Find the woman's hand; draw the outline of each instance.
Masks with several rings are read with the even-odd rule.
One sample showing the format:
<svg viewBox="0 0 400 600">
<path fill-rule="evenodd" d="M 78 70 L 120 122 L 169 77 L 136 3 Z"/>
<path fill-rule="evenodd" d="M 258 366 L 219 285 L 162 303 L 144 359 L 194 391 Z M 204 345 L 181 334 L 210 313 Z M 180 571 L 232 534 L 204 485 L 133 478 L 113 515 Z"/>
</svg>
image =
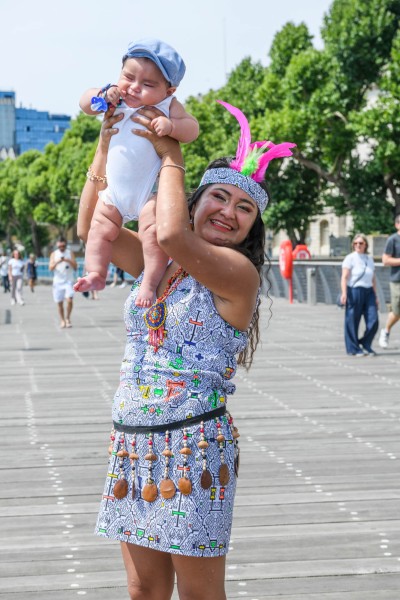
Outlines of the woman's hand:
<svg viewBox="0 0 400 600">
<path fill-rule="evenodd" d="M 105 113 L 101 128 L 99 141 L 99 145 L 101 145 L 103 150 L 105 150 L 107 153 L 111 137 L 119 132 L 119 129 L 114 127 L 115 124 L 122 120 L 123 116 L 123 113 L 120 113 L 114 116 L 115 108 L 112 104 Z"/>
<path fill-rule="evenodd" d="M 156 152 L 161 159 L 168 157 L 178 164 L 183 164 L 181 150 L 178 142 L 168 136 L 158 137 L 153 124 L 152 123 L 155 118 L 166 115 L 161 111 L 153 107 L 144 107 L 137 112 L 132 118 L 132 121 L 142 125 L 146 129 L 134 129 L 132 130 L 134 134 L 147 139 L 151 142 L 154 147 Z"/>
</svg>

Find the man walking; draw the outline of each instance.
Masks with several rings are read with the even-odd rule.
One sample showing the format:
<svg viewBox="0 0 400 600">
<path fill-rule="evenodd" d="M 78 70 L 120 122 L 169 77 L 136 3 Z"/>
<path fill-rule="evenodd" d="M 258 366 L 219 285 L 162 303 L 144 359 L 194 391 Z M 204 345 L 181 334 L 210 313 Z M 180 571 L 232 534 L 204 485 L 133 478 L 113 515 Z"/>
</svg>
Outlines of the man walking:
<svg viewBox="0 0 400 600">
<path fill-rule="evenodd" d="M 74 292 L 73 288 L 74 276 L 74 272 L 77 268 L 77 264 L 73 252 L 68 249 L 66 239 L 61 236 L 57 241 L 57 249 L 51 253 L 49 263 L 49 270 L 54 272 L 53 283 L 53 297 L 58 306 L 58 312 L 60 320 L 60 328 L 68 328 L 72 327 L 70 318 L 73 306 L 73 300 Z M 66 300 L 66 313 L 64 310 L 64 300 Z"/>
<path fill-rule="evenodd" d="M 388 348 L 390 331 L 393 326 L 400 318 L 400 213 L 395 217 L 395 226 L 398 232 L 391 235 L 387 240 L 382 258 L 383 266 L 391 266 L 390 279 L 391 305 L 391 310 L 388 316 L 385 329 L 381 329 L 379 340 L 379 346 L 384 349 Z"/>
</svg>

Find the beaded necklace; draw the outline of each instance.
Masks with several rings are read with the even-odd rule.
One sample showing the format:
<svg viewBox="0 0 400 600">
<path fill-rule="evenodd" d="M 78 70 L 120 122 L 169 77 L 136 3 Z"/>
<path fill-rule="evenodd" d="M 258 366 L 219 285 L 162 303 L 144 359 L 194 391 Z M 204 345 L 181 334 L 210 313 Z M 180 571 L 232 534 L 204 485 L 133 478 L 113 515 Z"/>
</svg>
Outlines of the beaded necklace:
<svg viewBox="0 0 400 600">
<path fill-rule="evenodd" d="M 149 344 L 153 347 L 155 352 L 164 344 L 165 334 L 164 324 L 167 317 L 167 308 L 165 300 L 169 295 L 173 293 L 183 279 L 189 275 L 182 267 L 179 267 L 175 273 L 168 279 L 167 285 L 163 293 L 149 309 L 145 313 L 143 316 L 145 323 L 149 330 Z"/>
</svg>

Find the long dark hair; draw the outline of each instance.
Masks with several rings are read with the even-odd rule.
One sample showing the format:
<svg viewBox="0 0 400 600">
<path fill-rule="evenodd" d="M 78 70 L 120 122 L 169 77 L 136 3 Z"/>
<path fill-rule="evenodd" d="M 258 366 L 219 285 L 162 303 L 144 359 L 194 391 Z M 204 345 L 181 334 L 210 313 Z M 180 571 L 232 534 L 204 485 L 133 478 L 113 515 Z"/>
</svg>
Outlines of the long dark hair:
<svg viewBox="0 0 400 600">
<path fill-rule="evenodd" d="M 235 249 L 245 255 L 252 263 L 256 268 L 260 276 L 260 287 L 261 285 L 261 273 L 265 260 L 265 227 L 259 210 L 256 219 L 246 238 Z M 249 343 L 243 351 L 238 356 L 238 364 L 243 366 L 248 370 L 252 364 L 253 356 L 260 339 L 259 322 L 259 303 L 258 303 L 248 330 Z M 211 184 L 207 184 L 200 187 L 189 196 L 188 203 L 190 213 L 204 192 Z M 228 168 L 233 158 L 223 157 L 213 161 L 208 165 L 207 169 L 218 168 Z M 266 182 L 261 182 L 259 185 L 268 193 Z"/>
</svg>

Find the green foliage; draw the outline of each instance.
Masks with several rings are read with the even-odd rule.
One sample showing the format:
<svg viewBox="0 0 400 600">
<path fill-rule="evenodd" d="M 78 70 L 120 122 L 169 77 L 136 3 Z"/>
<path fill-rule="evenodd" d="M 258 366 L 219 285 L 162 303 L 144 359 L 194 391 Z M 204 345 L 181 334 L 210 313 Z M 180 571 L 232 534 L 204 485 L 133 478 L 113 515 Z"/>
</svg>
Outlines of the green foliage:
<svg viewBox="0 0 400 600">
<path fill-rule="evenodd" d="M 86 170 L 92 159 L 100 129 L 100 121 L 81 114 L 72 123 L 71 129 L 66 132 L 59 145 L 47 144 L 44 153 L 34 150 L 26 152 L 13 161 L 8 160 L 0 164 L 0 212 L 1 222 L 5 224 L 3 233 L 9 242 L 14 234 L 29 249 L 40 255 L 42 244 L 48 243 L 48 225 L 54 226 L 59 233 L 66 234 L 67 230 L 76 223 L 79 197 L 85 181 Z"/>
<path fill-rule="evenodd" d="M 288 22 L 275 36 L 269 52 L 271 60 L 270 71 L 279 78 L 285 75 L 287 67 L 296 55 L 304 51 L 312 48 L 312 37 L 309 32 L 307 26 L 303 23 L 297 26 L 293 22 Z"/>
<path fill-rule="evenodd" d="M 200 136 L 195 142 L 183 146 L 188 190 L 197 187 L 202 174 L 210 161 L 218 157 L 235 155 L 240 129 L 236 119 L 215 101 L 220 98 L 240 108 L 249 120 L 253 140 L 294 141 L 297 145 L 293 159 L 272 163 L 266 174 L 272 198 L 265 217 L 268 226 L 275 230 L 285 229 L 294 242 L 303 241 L 311 221 L 327 205 L 333 207 L 337 214 L 352 214 L 357 228 L 365 231 L 392 231 L 392 212 L 400 213 L 400 33 L 400 0 L 333 0 L 321 31 L 325 46 L 322 50 L 313 47 L 312 37 L 304 23 L 288 23 L 276 34 L 269 50 L 270 65 L 266 68 L 247 57 L 232 71 L 223 87 L 187 100 L 186 107 L 200 122 Z M 14 161 L 0 162 L 0 221 L 3 235 L 8 238 L 17 233 L 40 247 L 43 226 L 53 225 L 63 234 L 76 221 L 79 196 L 85 181 L 86 170 L 92 159 L 100 128 L 99 120 L 80 114 L 59 145 L 48 145 L 44 154 L 28 152 Z"/>
</svg>

